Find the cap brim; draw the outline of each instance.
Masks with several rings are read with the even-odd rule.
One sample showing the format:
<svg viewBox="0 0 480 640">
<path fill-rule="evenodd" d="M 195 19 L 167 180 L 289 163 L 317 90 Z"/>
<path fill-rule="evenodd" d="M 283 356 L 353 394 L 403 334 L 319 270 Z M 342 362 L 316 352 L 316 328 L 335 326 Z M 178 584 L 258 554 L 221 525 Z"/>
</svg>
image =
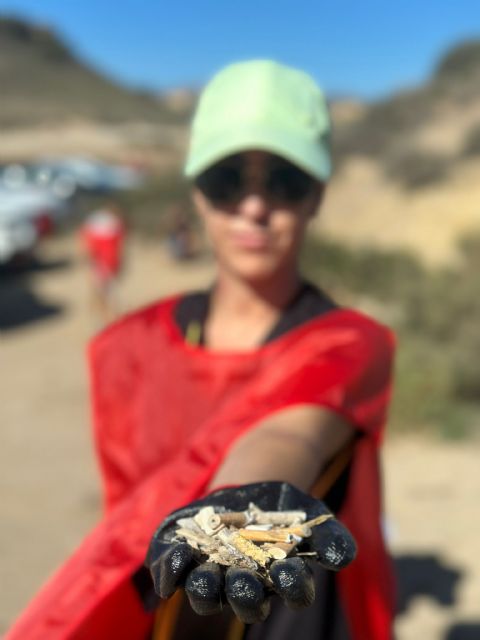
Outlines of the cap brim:
<svg viewBox="0 0 480 640">
<path fill-rule="evenodd" d="M 259 127 L 240 128 L 234 131 L 230 130 L 222 135 L 217 136 L 201 149 L 191 149 L 184 170 L 185 175 L 190 178 L 194 178 L 213 165 L 229 155 L 248 150 L 261 150 L 271 152 L 284 158 L 302 169 L 320 181 L 325 181 L 329 179 L 331 174 L 331 162 L 326 140 L 322 144 L 316 139 L 299 139 L 298 134 L 290 136 L 288 130 L 276 131 L 272 128 L 267 128 L 263 125 Z"/>
</svg>

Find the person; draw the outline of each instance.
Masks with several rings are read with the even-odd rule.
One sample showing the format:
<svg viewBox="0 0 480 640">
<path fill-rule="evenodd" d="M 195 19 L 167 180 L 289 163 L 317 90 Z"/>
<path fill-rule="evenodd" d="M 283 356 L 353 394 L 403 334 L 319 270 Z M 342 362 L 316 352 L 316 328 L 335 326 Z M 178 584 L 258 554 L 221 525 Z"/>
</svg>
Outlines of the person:
<svg viewBox="0 0 480 640">
<path fill-rule="evenodd" d="M 109 203 L 88 215 L 80 231 L 81 248 L 89 263 L 91 280 L 91 293 L 92 307 L 102 326 L 116 318 L 119 312 L 116 297 L 116 287 L 122 266 L 126 230 L 119 207 L 114 203 Z"/>
<path fill-rule="evenodd" d="M 217 267 L 215 281 L 207 291 L 175 295 L 124 317 L 95 337 L 90 348 L 95 438 L 101 467 L 105 497 L 105 517 L 39 594 L 7 636 L 8 640 L 107 638 L 127 639 L 206 638 L 361 640 L 389 640 L 392 634 L 393 580 L 380 525 L 381 488 L 378 456 L 390 393 L 394 337 L 388 329 L 358 311 L 338 306 L 326 293 L 304 279 L 299 268 L 299 253 L 309 222 L 319 208 L 330 173 L 330 121 L 323 93 L 307 74 L 267 59 L 232 64 L 217 74 L 202 92 L 193 122 L 185 173 L 192 183 L 193 200 L 211 242 Z M 200 563 L 172 537 L 172 522 L 206 504 L 231 511 L 243 507 L 250 501 L 273 511 L 296 507 L 311 515 L 331 511 L 338 516 L 312 529 L 312 552 L 317 558 L 311 569 L 299 558 L 288 559 L 272 575 L 273 590 L 250 573 L 226 571 Z"/>
<path fill-rule="evenodd" d="M 175 262 L 179 262 L 191 259 L 195 256 L 195 246 L 192 225 L 186 212 L 181 204 L 173 204 L 168 211 L 168 219 L 166 239 L 166 247 L 170 256 Z"/>
</svg>

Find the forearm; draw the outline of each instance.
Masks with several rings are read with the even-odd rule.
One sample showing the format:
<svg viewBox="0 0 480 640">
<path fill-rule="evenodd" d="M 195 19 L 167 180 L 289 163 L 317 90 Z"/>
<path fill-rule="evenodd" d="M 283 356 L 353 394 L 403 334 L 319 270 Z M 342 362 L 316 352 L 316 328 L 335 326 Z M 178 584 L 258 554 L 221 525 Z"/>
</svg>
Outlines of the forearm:
<svg viewBox="0 0 480 640">
<path fill-rule="evenodd" d="M 318 408 L 300 407 L 283 412 L 257 426 L 235 443 L 211 482 L 211 487 L 275 480 L 288 482 L 307 492 L 312 487 L 324 467 L 334 456 L 353 436 L 353 429 L 343 420 L 329 412 Z"/>
</svg>

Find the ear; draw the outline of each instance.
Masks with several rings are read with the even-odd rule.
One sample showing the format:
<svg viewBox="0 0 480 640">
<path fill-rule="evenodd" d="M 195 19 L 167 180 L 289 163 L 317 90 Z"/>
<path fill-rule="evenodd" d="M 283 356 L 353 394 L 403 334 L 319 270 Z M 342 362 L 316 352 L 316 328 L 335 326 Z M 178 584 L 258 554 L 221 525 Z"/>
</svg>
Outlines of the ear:
<svg viewBox="0 0 480 640">
<path fill-rule="evenodd" d="M 326 190 L 327 184 L 324 182 L 317 181 L 314 186 L 314 190 L 312 194 L 311 207 L 310 217 L 314 217 L 319 211 L 323 202 Z"/>
<path fill-rule="evenodd" d="M 201 192 L 197 187 L 193 186 L 191 190 L 191 199 L 193 203 L 195 209 L 200 218 L 204 219 L 206 209 L 208 204 L 205 198 Z"/>
</svg>

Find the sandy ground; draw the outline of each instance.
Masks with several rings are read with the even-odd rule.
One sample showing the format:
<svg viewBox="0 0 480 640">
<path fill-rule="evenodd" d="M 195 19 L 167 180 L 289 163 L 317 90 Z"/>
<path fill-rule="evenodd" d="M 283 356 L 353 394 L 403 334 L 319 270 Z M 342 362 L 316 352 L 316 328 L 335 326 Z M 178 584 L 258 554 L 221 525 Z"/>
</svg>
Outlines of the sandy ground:
<svg viewBox="0 0 480 640">
<path fill-rule="evenodd" d="M 1 336 L 2 372 L 0 419 L 2 427 L 0 503 L 2 519 L 0 531 L 1 568 L 0 595 L 0 631 L 4 631 L 52 570 L 72 551 L 99 516 L 98 478 L 90 441 L 84 347 L 95 326 L 88 307 L 86 270 L 76 255 L 74 241 L 69 237 L 51 240 L 42 247 L 37 268 L 14 277 L 0 274 L 0 293 L 5 329 Z M 480 561 L 477 555 L 480 483 L 477 444 L 434 442 L 407 437 L 389 440 L 385 449 L 387 526 L 400 581 L 400 613 L 397 622 L 398 640 L 471 640 L 480 638 Z M 124 308 L 132 308 L 163 294 L 209 283 L 212 266 L 205 260 L 183 265 L 172 265 L 160 246 L 134 240 L 130 248 L 128 270 L 121 287 L 121 298 Z"/>
</svg>

